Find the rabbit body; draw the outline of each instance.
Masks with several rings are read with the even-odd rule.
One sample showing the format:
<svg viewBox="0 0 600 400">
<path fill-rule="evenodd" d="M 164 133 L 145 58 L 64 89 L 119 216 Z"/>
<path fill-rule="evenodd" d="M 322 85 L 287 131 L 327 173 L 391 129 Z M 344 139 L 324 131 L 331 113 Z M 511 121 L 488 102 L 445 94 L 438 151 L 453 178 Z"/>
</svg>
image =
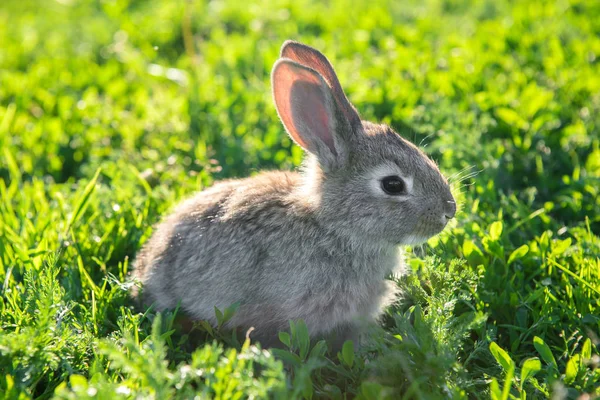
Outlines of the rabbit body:
<svg viewBox="0 0 600 400">
<path fill-rule="evenodd" d="M 356 323 L 360 317 L 376 318 L 383 307 L 393 301 L 397 285 L 385 280 L 385 275 L 393 271 L 402 272 L 401 251 L 395 246 L 382 246 L 364 242 L 360 245 L 354 238 L 337 235 L 319 222 L 319 208 L 307 200 L 306 193 L 298 193 L 302 178 L 301 174 L 286 172 L 266 172 L 247 179 L 224 181 L 182 203 L 167 220 L 163 222 L 137 259 L 137 275 L 144 283 L 145 303 L 157 305 L 158 309 L 175 308 L 180 300 L 182 309 L 193 318 L 216 322 L 214 308 L 223 309 L 239 301 L 240 307 L 230 322 L 231 326 L 256 327 L 258 337 L 271 337 L 287 327 L 289 319 L 304 319 L 311 334 L 322 334 Z"/>
<path fill-rule="evenodd" d="M 229 327 L 255 328 L 257 338 L 268 345 L 276 343 L 277 332 L 287 328 L 289 320 L 304 319 L 312 336 L 338 332 L 339 340 L 356 335 L 358 325 L 366 320 L 372 321 L 395 299 L 396 285 L 385 278 L 389 273 L 404 274 L 400 245 L 421 243 L 442 230 L 455 213 L 456 206 L 447 182 L 433 162 L 424 153 L 386 126 L 363 121 L 347 99 L 328 60 L 316 50 L 296 42 L 286 42 L 272 72 L 273 94 L 278 113 L 288 133 L 307 153 L 301 172 L 266 172 L 244 179 L 223 181 L 185 201 L 159 225 L 136 259 L 134 273 L 143 286 L 142 292 L 133 294 L 161 310 L 180 306 L 188 316 L 216 323 L 214 307 L 223 309 L 239 302 L 239 308 L 229 323 Z"/>
</svg>

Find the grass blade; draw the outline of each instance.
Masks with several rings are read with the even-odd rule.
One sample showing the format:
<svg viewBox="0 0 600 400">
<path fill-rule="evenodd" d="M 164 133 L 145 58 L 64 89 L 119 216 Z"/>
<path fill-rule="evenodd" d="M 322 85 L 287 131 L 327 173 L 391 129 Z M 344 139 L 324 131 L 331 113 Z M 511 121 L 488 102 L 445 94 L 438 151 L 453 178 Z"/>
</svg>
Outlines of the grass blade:
<svg viewBox="0 0 600 400">
<path fill-rule="evenodd" d="M 69 221 L 65 232 L 65 236 L 70 230 L 73 225 L 79 218 L 85 210 L 88 204 L 90 198 L 95 189 L 98 178 L 102 168 L 98 168 L 95 173 L 91 181 L 87 184 L 81 197 L 77 201 L 75 205 L 74 211 Z"/>
</svg>

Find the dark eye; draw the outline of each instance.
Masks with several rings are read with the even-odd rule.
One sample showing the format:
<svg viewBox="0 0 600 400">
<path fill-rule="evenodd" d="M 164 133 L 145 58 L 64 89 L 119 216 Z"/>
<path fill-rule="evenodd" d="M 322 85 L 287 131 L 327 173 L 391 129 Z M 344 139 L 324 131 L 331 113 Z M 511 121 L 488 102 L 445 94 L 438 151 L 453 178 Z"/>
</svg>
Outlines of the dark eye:
<svg viewBox="0 0 600 400">
<path fill-rule="evenodd" d="M 406 194 L 406 186 L 404 181 L 400 177 L 396 176 L 389 176 L 381 179 L 381 186 L 385 193 L 389 195 L 401 195 Z"/>
</svg>

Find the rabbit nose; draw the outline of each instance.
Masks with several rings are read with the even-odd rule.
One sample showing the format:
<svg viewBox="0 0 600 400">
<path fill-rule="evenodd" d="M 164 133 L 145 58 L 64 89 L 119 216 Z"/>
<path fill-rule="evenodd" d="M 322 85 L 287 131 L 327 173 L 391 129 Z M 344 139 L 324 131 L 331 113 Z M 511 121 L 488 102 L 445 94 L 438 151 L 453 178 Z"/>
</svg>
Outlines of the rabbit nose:
<svg viewBox="0 0 600 400">
<path fill-rule="evenodd" d="M 455 216 L 456 212 L 456 204 L 454 200 L 448 200 L 450 201 L 446 201 L 446 205 L 445 218 L 449 220 L 453 218 Z"/>
</svg>

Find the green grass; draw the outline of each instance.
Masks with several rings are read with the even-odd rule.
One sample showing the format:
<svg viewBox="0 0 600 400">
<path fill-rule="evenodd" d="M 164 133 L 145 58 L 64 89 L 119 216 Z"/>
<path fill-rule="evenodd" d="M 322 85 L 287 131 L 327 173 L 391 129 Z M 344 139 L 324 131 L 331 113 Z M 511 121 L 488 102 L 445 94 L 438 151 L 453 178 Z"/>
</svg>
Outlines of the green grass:
<svg viewBox="0 0 600 400">
<path fill-rule="evenodd" d="M 494 398 L 595 398 L 600 393 L 600 1 L 365 1 L 249 0 L 191 1 L 151 0 L 47 1 L 5 0 L 0 3 L 0 391 L 5 398 L 219 398 Z M 180 199 L 222 178 L 249 176 L 260 169 L 296 167 L 302 152 L 285 136 L 271 101 L 269 73 L 284 39 L 296 39 L 315 46 L 330 57 L 349 96 L 365 118 L 389 123 L 407 138 L 424 147 L 453 181 L 463 208 L 453 226 L 425 246 L 407 250 L 412 274 L 397 281 L 406 294 L 369 335 L 369 344 L 356 352 L 348 344 L 340 354 L 329 354 L 322 343 L 309 343 L 304 324 L 294 322 L 291 334 L 281 336 L 288 349 L 267 353 L 220 329 L 200 325 L 192 338 L 180 329 L 176 313 L 138 312 L 128 295 L 131 262 L 159 219 Z"/>
</svg>

